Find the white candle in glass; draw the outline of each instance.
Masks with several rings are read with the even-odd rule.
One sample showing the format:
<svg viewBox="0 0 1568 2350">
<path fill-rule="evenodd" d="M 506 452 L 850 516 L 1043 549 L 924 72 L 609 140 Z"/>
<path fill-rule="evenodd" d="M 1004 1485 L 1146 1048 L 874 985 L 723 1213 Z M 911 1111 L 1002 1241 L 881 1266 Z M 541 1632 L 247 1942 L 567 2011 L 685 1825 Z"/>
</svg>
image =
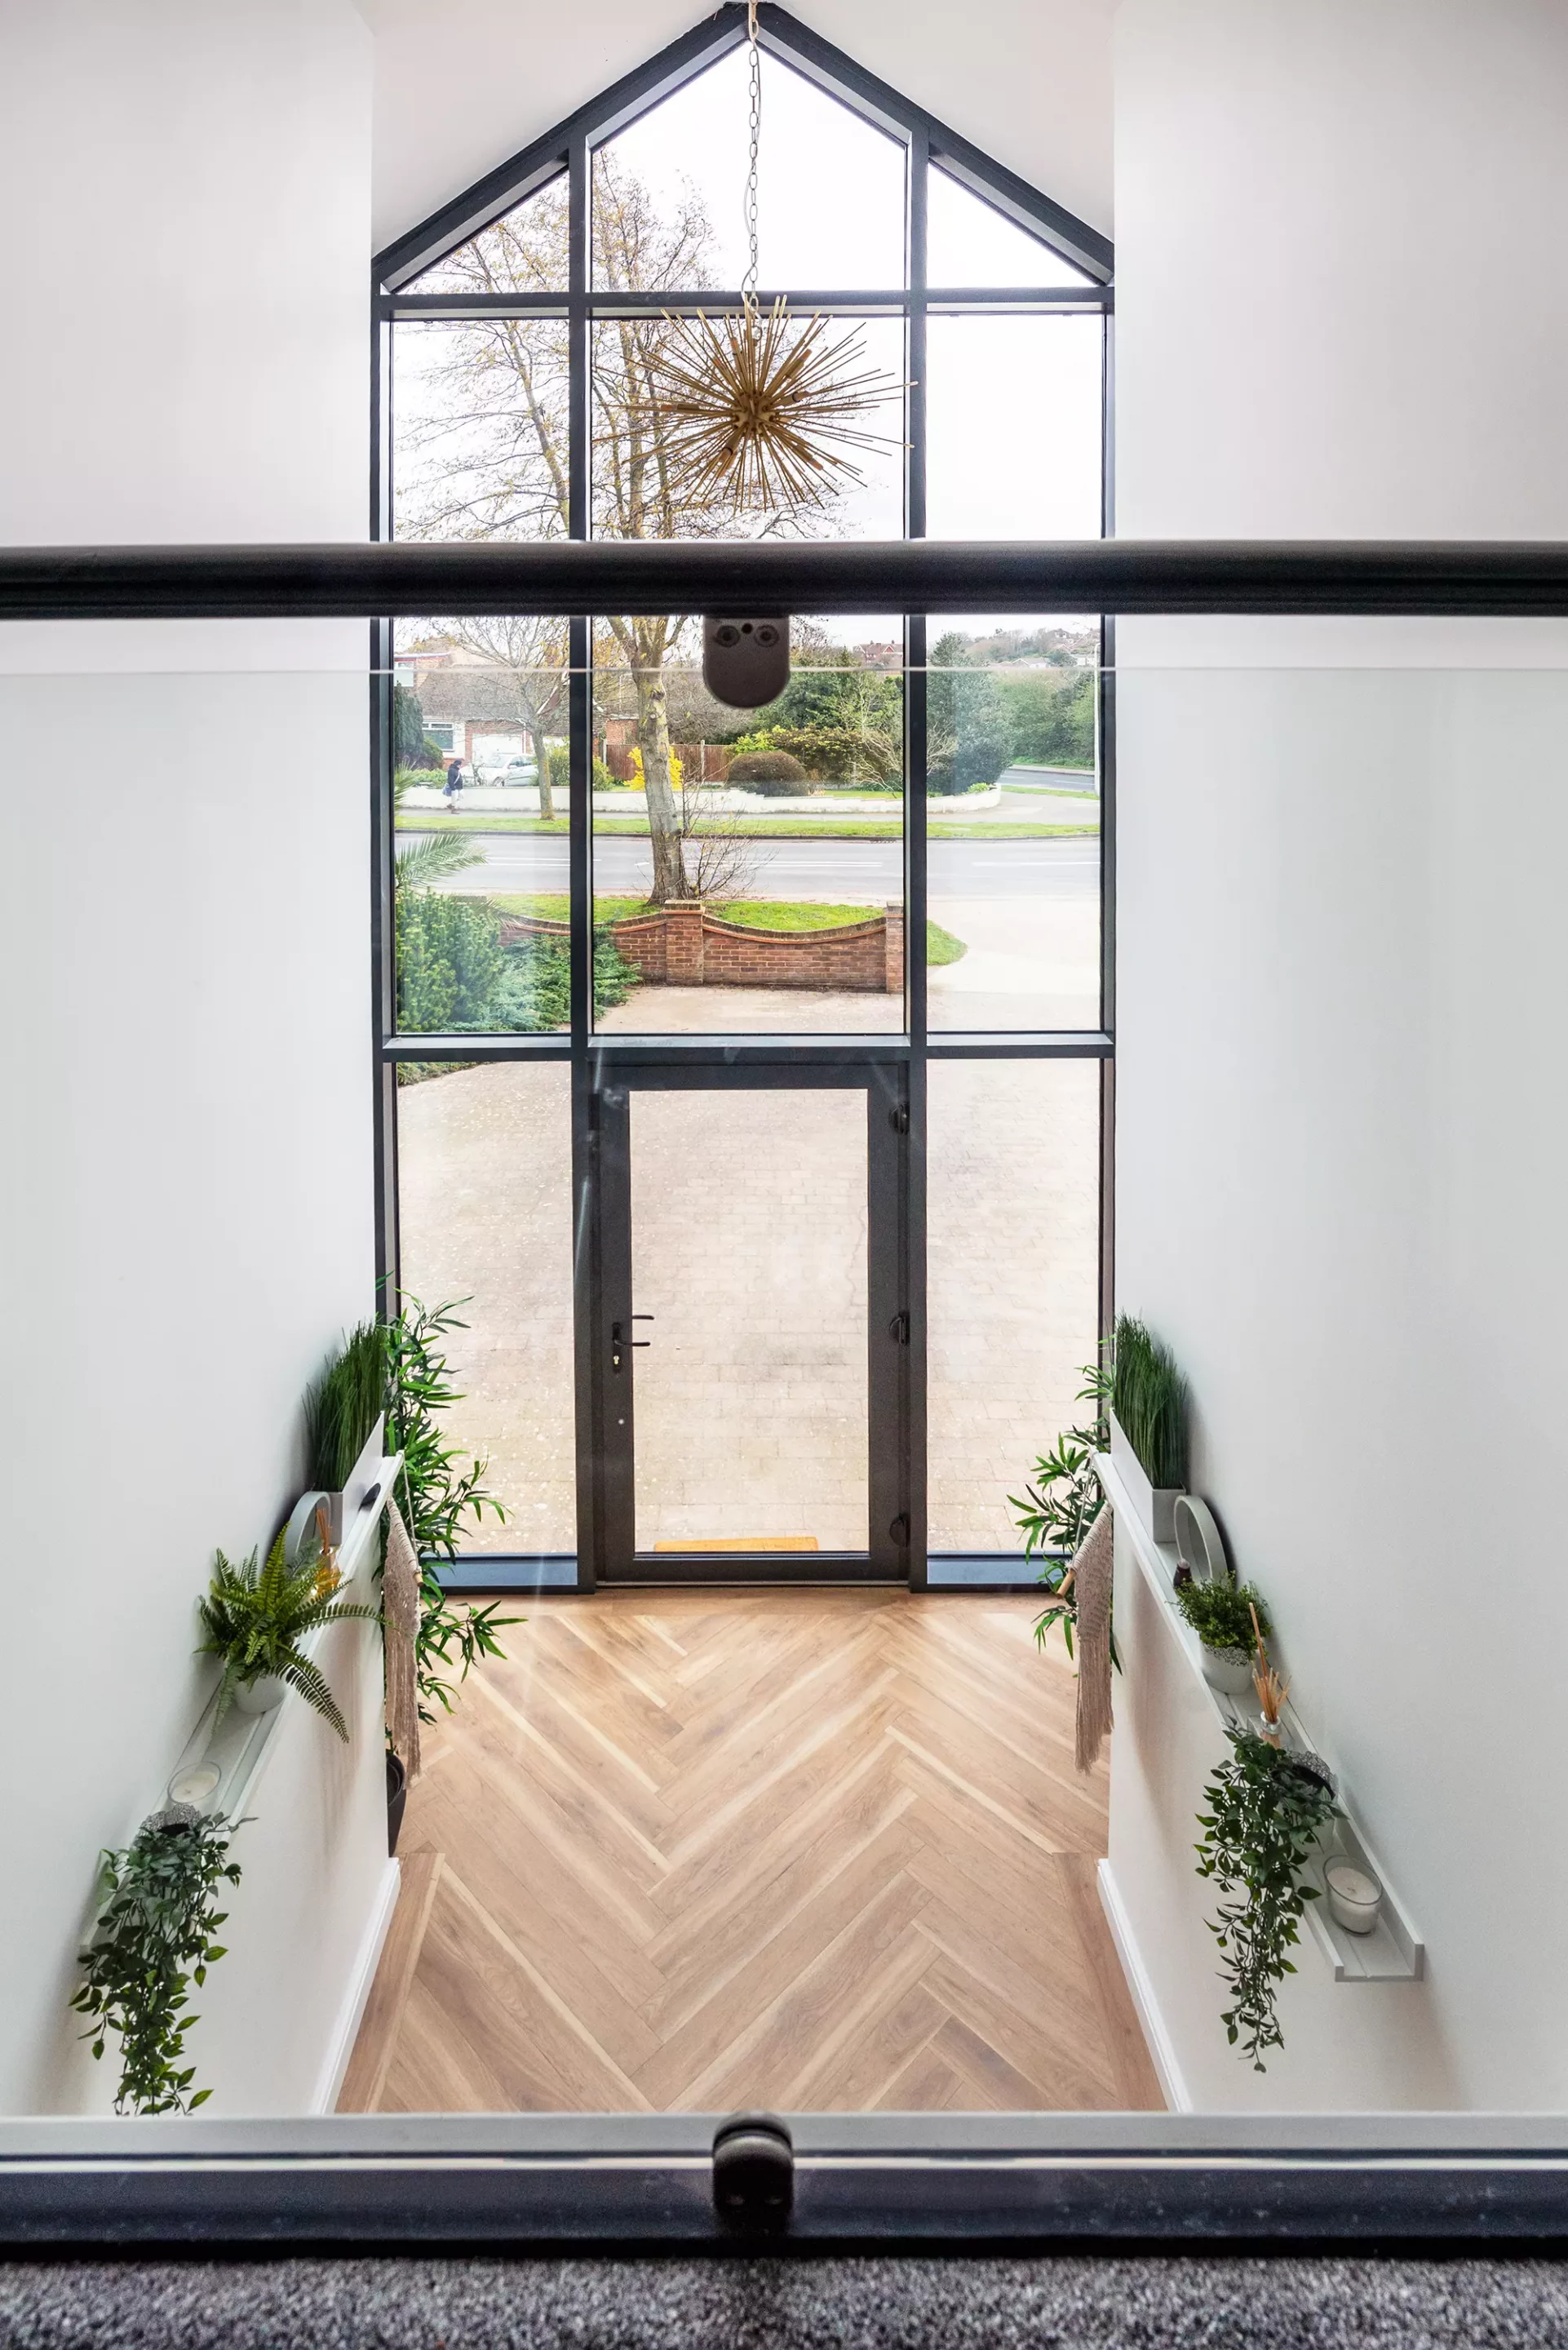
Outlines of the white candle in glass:
<svg viewBox="0 0 1568 2350">
<path fill-rule="evenodd" d="M 1335 1858 L 1325 1866 L 1324 1878 L 1330 1910 L 1336 1921 L 1351 1932 L 1368 1933 L 1376 1927 L 1383 1889 L 1376 1877 L 1346 1858 Z"/>
</svg>

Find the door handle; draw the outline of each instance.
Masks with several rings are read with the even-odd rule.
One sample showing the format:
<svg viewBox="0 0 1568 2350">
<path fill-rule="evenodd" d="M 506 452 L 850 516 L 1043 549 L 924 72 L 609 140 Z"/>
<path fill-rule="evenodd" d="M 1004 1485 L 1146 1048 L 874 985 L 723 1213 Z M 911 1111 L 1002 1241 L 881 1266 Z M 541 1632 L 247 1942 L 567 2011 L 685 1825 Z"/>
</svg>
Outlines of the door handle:
<svg viewBox="0 0 1568 2350">
<path fill-rule="evenodd" d="M 652 1342 L 628 1339 L 624 1336 L 622 1321 L 615 1321 L 611 1326 L 610 1367 L 612 1373 L 619 1373 L 623 1367 L 624 1350 L 628 1347 L 649 1347 Z M 638 1320 L 652 1321 L 657 1317 L 647 1314 L 635 1314 L 628 1317 L 631 1322 Z"/>
</svg>

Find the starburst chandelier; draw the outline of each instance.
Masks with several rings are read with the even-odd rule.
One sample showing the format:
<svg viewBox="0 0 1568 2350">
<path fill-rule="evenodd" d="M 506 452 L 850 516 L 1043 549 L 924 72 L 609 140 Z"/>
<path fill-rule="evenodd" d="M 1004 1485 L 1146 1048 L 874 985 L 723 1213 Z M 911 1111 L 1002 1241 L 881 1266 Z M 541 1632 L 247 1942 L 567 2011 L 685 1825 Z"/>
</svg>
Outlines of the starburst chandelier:
<svg viewBox="0 0 1568 2350">
<path fill-rule="evenodd" d="M 900 380 L 863 364 L 867 350 L 859 329 L 833 338 L 830 320 L 819 313 L 804 322 L 791 317 L 783 296 L 765 313 L 758 300 L 757 168 L 761 117 L 761 76 L 755 0 L 749 0 L 750 157 L 745 208 L 750 258 L 739 316 L 678 317 L 665 313 L 666 334 L 656 363 L 662 458 L 677 494 L 694 502 L 726 504 L 736 513 L 790 505 L 820 506 L 865 479 L 848 450 L 903 445 L 894 438 L 867 431 L 857 420 L 905 389 Z"/>
</svg>

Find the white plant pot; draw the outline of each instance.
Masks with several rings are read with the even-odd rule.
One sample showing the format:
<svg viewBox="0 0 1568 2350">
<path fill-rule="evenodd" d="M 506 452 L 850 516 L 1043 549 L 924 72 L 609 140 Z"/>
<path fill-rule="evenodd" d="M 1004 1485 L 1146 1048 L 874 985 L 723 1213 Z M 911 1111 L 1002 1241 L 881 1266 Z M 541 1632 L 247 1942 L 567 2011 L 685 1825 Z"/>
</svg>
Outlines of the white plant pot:
<svg viewBox="0 0 1568 2350">
<path fill-rule="evenodd" d="M 1109 1416 L 1111 1459 L 1130 1495 L 1138 1519 L 1156 1542 L 1172 1544 L 1175 1539 L 1174 1507 L 1182 1489 L 1153 1488 L 1132 1444 L 1113 1412 Z"/>
<path fill-rule="evenodd" d="M 1200 1642 L 1201 1669 L 1206 1681 L 1216 1690 L 1231 1696 L 1255 1694 L 1253 1688 L 1254 1659 L 1250 1651 L 1217 1649 Z"/>
<path fill-rule="evenodd" d="M 236 1685 L 233 1702 L 239 1711 L 251 1715 L 260 1715 L 272 1711 L 280 1704 L 287 1690 L 287 1685 L 283 1678 L 276 1676 L 263 1676 L 246 1684 Z"/>
<path fill-rule="evenodd" d="M 379 1484 L 379 1469 L 384 1453 L 385 1414 L 379 1417 L 342 1491 L 327 1495 L 331 1544 L 336 1548 L 340 1546 L 352 1528 L 371 1487 Z"/>
</svg>

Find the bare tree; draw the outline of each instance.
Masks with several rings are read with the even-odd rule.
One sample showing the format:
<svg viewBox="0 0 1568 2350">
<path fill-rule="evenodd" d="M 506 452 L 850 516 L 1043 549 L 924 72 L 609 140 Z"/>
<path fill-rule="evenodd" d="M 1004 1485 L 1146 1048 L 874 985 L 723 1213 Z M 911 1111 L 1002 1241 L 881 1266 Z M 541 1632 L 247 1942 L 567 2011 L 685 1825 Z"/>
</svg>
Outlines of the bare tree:
<svg viewBox="0 0 1568 2350">
<path fill-rule="evenodd" d="M 568 338 L 565 320 L 485 318 L 434 327 L 399 328 L 406 384 L 399 395 L 399 534 L 427 538 L 562 536 L 567 526 Z M 694 496 L 673 481 L 666 459 L 659 353 L 669 330 L 661 320 L 608 319 L 595 326 L 591 364 L 593 524 L 598 536 L 635 539 L 722 537 L 733 522 L 728 499 L 716 492 Z M 696 818 L 684 816 L 672 783 L 666 665 L 689 624 L 683 616 L 607 617 L 601 625 L 600 648 L 626 670 L 634 701 L 649 824 L 653 902 L 666 903 L 701 894 L 712 870 L 693 869 L 685 852 Z M 606 291 L 696 291 L 711 285 L 709 220 L 694 192 L 662 214 L 642 183 L 601 150 L 595 161 L 593 248 L 595 286 Z M 488 293 L 564 289 L 567 283 L 567 199 L 558 182 L 450 255 L 440 269 L 443 287 Z M 481 624 L 466 621 L 452 630 L 466 643 Z"/>
</svg>

